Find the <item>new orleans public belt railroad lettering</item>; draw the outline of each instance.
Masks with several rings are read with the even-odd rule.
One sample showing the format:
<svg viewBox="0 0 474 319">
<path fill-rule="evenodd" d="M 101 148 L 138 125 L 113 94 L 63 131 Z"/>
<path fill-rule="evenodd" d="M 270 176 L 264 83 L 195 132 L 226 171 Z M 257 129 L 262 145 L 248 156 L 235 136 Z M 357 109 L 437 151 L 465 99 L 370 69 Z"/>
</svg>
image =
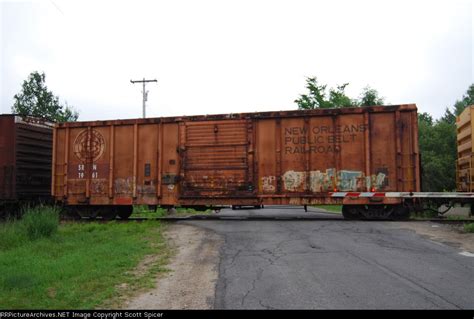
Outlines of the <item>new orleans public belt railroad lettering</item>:
<svg viewBox="0 0 474 319">
<path fill-rule="evenodd" d="M 284 139 L 285 143 L 285 154 L 312 153 L 329 153 L 340 152 L 340 144 L 345 143 L 354 143 L 360 135 L 368 129 L 368 125 L 363 124 L 355 125 L 315 126 L 309 128 L 303 127 L 289 127 L 285 128 L 285 135 Z"/>
</svg>

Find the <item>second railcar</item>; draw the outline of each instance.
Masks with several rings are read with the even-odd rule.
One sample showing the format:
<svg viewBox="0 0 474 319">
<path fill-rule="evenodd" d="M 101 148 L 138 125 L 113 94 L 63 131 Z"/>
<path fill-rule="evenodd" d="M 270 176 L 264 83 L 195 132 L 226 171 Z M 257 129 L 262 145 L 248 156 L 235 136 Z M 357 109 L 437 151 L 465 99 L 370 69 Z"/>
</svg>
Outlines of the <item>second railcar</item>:
<svg viewBox="0 0 474 319">
<path fill-rule="evenodd" d="M 116 213 L 126 218 L 135 204 L 170 206 L 225 205 L 283 205 L 344 204 L 345 217 L 360 215 L 382 217 L 404 212 L 401 199 L 383 196 L 387 192 L 420 192 L 417 115 L 415 104 L 402 105 L 355 108 L 325 109 L 198 116 L 64 123 L 56 125 L 54 133 L 52 192 L 54 197 L 76 211 L 86 214 L 101 214 L 105 217 L 114 217 Z M 344 198 L 331 195 L 338 192 L 348 192 Z"/>
<path fill-rule="evenodd" d="M 0 216 L 3 217 L 8 213 L 13 212 L 17 212 L 21 203 L 29 203 L 41 201 L 47 202 L 51 201 L 51 193 L 50 195 L 53 123 L 38 118 L 7 114 L 0 114 Z"/>
</svg>

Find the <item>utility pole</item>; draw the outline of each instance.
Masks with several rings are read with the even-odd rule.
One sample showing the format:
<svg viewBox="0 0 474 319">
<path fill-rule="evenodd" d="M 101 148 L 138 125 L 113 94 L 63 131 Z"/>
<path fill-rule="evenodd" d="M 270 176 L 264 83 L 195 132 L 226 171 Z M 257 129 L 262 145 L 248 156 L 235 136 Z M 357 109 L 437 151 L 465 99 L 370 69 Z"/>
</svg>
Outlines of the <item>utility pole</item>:
<svg viewBox="0 0 474 319">
<path fill-rule="evenodd" d="M 150 80 L 146 80 L 144 77 L 143 80 L 139 80 L 133 81 L 135 80 L 131 80 L 129 81 L 133 84 L 138 83 L 142 83 L 143 85 L 143 92 L 142 90 L 143 96 L 143 118 L 147 117 L 146 116 L 146 104 L 148 93 L 148 91 L 146 91 L 145 86 L 147 82 L 157 82 L 157 80 L 156 79 Z"/>
</svg>

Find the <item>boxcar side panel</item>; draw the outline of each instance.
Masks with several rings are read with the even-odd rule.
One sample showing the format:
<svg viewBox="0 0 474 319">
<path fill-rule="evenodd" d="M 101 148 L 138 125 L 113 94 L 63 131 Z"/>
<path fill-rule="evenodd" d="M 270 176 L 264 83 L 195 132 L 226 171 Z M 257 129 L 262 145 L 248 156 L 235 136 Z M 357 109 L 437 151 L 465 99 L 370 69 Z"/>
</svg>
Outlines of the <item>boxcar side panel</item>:
<svg viewBox="0 0 474 319">
<path fill-rule="evenodd" d="M 282 192 L 285 194 L 291 194 L 304 193 L 307 188 L 307 181 L 305 176 L 307 169 L 307 154 L 306 150 L 307 142 L 306 143 L 307 135 L 307 126 L 303 118 L 299 117 L 297 118 L 285 118 L 281 120 L 281 132 L 284 137 L 284 152 L 281 163 Z"/>
<path fill-rule="evenodd" d="M 397 191 L 397 169 L 398 169 L 396 161 L 396 141 L 397 131 L 395 125 L 395 112 L 388 112 L 386 113 L 374 113 L 370 114 L 370 156 L 371 160 L 370 167 L 370 177 L 367 181 L 367 189 L 377 191 Z"/>
<path fill-rule="evenodd" d="M 180 158 L 180 154 L 183 154 L 179 147 L 179 127 L 178 123 L 165 123 L 163 124 L 162 157 L 162 166 L 161 189 L 161 193 L 162 195 L 160 203 L 163 205 L 176 205 L 180 190 L 180 167 L 181 163 Z"/>
<path fill-rule="evenodd" d="M 213 197 L 236 198 L 253 196 L 253 190 L 254 184 L 251 180 L 252 170 L 251 160 L 249 156 L 249 140 L 248 123 L 244 120 L 226 120 L 222 121 L 188 122 L 183 123 L 184 145 L 181 146 L 185 160 L 183 164 L 184 172 L 182 194 L 182 198 Z"/>
<path fill-rule="evenodd" d="M 339 142 L 335 144 L 340 146 L 339 154 L 340 162 L 340 167 L 337 176 L 337 189 L 343 191 L 367 191 L 366 176 L 368 175 L 366 171 L 365 142 L 365 131 L 368 130 L 364 122 L 364 114 L 347 114 L 339 116 L 339 121 L 337 129 L 340 133 L 336 133 L 331 137 Z"/>
<path fill-rule="evenodd" d="M 102 126 L 98 126 L 79 133 L 74 142 L 74 151 L 75 159 L 81 159 L 76 163 L 81 166 L 84 162 L 84 178 L 86 182 L 86 197 L 94 204 L 100 204 L 104 205 L 109 203 L 108 198 L 109 175 L 110 165 L 110 153 L 111 149 L 110 134 L 111 127 L 106 125 Z M 84 140 L 81 140 L 83 134 L 89 134 L 89 146 L 86 146 L 86 150 L 82 149 L 82 155 L 79 155 L 77 148 L 79 147 L 78 143 L 88 143 Z M 77 171 L 72 173 L 77 173 L 78 178 L 81 173 L 78 166 L 77 167 Z"/>
<path fill-rule="evenodd" d="M 310 118 L 309 141 L 312 143 L 308 145 L 310 166 L 309 167 L 309 190 L 313 193 L 322 193 L 334 190 L 337 186 L 337 182 L 335 179 L 335 173 L 343 164 L 340 159 L 341 143 L 335 138 L 336 134 L 334 131 L 337 119 L 336 117 L 324 116 L 316 116 Z"/>
<path fill-rule="evenodd" d="M 0 200 L 12 200 L 16 199 L 15 188 L 15 143 L 14 116 L 5 116 L 0 116 Z"/>
<path fill-rule="evenodd" d="M 113 189 L 114 203 L 121 205 L 129 205 L 133 203 L 133 198 L 136 193 L 136 178 L 134 166 L 136 165 L 135 142 L 135 136 L 137 128 L 133 125 L 116 125 L 114 131 L 115 133 L 114 140 L 113 171 Z"/>
<path fill-rule="evenodd" d="M 138 126 L 138 151 L 138 170 L 137 183 L 137 200 L 142 203 L 150 205 L 157 205 L 157 189 L 158 185 L 157 174 L 158 148 L 159 130 L 157 124 L 143 124 Z"/>
<path fill-rule="evenodd" d="M 51 169 L 52 147 L 52 129 L 43 125 L 26 121 L 18 116 L 15 116 L 15 183 L 17 198 L 27 200 L 35 200 L 42 199 L 49 200 L 51 185 Z"/>
<path fill-rule="evenodd" d="M 16 115 L 0 115 L 0 201 L 12 201 L 23 200 L 28 201 L 41 199 L 46 200 L 50 199 L 52 136 L 53 132 L 50 124 L 41 119 L 30 117 L 24 117 Z"/>
<path fill-rule="evenodd" d="M 280 120 L 257 120 L 256 139 L 256 160 L 258 168 L 258 193 L 262 196 L 272 196 L 276 194 L 281 194 L 281 173 L 279 170 L 281 167 L 281 155 L 282 151 L 280 138 L 281 122 Z"/>
</svg>

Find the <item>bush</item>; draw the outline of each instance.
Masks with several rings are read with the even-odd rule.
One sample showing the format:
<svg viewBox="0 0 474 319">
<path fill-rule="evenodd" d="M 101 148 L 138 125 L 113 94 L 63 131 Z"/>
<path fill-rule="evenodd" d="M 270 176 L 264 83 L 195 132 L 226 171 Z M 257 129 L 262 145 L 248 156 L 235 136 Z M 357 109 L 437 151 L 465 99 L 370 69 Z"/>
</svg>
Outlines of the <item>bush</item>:
<svg viewBox="0 0 474 319">
<path fill-rule="evenodd" d="M 50 237 L 57 232 L 59 223 L 59 211 L 56 207 L 42 206 L 34 206 L 26 209 L 20 223 L 27 236 L 30 240 L 34 240 L 43 237 Z"/>
</svg>

